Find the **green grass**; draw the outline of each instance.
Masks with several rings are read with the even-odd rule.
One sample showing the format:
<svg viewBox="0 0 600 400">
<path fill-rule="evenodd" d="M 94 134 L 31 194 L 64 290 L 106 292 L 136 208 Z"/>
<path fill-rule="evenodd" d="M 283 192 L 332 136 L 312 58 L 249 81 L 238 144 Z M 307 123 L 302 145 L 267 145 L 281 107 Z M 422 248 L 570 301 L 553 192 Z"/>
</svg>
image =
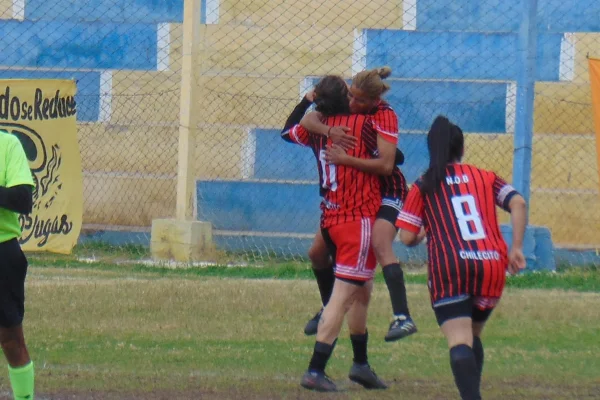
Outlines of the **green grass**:
<svg viewBox="0 0 600 400">
<path fill-rule="evenodd" d="M 69 261 L 58 267 L 44 264 L 34 256 L 27 284 L 27 310 L 25 328 L 30 350 L 37 367 L 36 385 L 41 398 L 141 398 L 220 399 L 225 398 L 370 399 L 374 396 L 349 383 L 345 377 L 351 362 L 350 344 L 344 328 L 327 372 L 347 391 L 331 397 L 311 394 L 299 389 L 298 381 L 309 360 L 314 340 L 301 334 L 304 323 L 319 307 L 315 284 L 306 265 L 298 264 L 259 267 L 170 269 L 135 265 L 79 264 Z M 598 398 L 600 394 L 600 342 L 596 334 L 600 331 L 600 293 L 582 293 L 581 282 L 596 281 L 585 286 L 588 292 L 598 291 L 597 270 L 568 270 L 558 274 L 537 274 L 512 280 L 484 335 L 486 354 L 484 393 L 485 399 L 522 399 Z M 419 334 L 391 345 L 382 341 L 389 322 L 390 307 L 387 291 L 379 273 L 369 318 L 370 362 L 381 377 L 391 384 L 391 388 L 375 398 L 406 399 L 457 399 L 450 372 L 446 345 L 436 325 L 430 308 L 424 274 L 408 275 L 408 292 L 412 313 L 419 327 Z M 6 375 L 0 374 L 0 392 L 8 389 Z M 554 275 L 575 286 L 573 290 L 555 280 Z M 560 290 L 543 289 L 551 284 Z M 516 288 L 526 285 L 536 290 Z"/>
<path fill-rule="evenodd" d="M 205 277 L 255 279 L 315 279 L 308 263 L 298 262 L 274 262 L 244 266 L 219 266 L 176 268 L 170 268 L 159 266 L 154 266 L 132 262 L 117 264 L 104 261 L 91 263 L 80 261 L 73 257 L 62 257 L 35 255 L 30 257 L 30 264 L 39 267 L 59 267 L 67 269 L 88 269 L 108 271 L 116 271 L 135 274 L 141 273 L 164 277 Z M 586 292 L 600 292 L 600 270 L 595 267 L 575 267 L 569 268 L 563 267 L 557 272 L 542 272 L 524 273 L 507 279 L 507 287 L 516 288 L 559 289 Z M 407 283 L 426 284 L 427 278 L 423 268 L 410 270 L 406 277 Z M 383 277 L 381 273 L 376 273 L 375 282 L 383 282 Z"/>
</svg>

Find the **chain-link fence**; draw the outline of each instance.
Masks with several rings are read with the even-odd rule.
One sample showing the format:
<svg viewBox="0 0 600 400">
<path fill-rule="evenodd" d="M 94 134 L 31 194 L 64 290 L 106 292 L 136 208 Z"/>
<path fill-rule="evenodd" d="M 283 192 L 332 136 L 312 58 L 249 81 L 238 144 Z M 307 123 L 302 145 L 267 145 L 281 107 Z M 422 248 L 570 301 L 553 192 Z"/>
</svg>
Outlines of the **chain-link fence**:
<svg viewBox="0 0 600 400">
<path fill-rule="evenodd" d="M 198 55 L 192 78 L 199 102 L 193 108 L 198 125 L 192 171 L 197 218 L 213 224 L 215 242 L 220 250 L 248 258 L 304 257 L 318 225 L 319 207 L 316 164 L 310 152 L 282 141 L 278 135 L 286 118 L 300 98 L 325 74 L 339 74 L 349 79 L 360 70 L 388 65 L 392 68 L 391 89 L 386 98 L 400 117 L 400 146 L 407 158 L 402 170 L 410 182 L 415 180 L 428 163 L 425 139 L 428 127 L 436 114 L 444 114 L 461 126 L 467 135 L 466 160 L 512 179 L 518 79 L 522 68 L 520 55 L 525 7 L 518 0 L 368 0 L 203 0 L 200 33 L 194 40 Z M 183 1 L 111 0 L 76 2 L 65 0 L 17 0 L 0 3 L 5 21 L 1 21 L 5 76 L 74 76 L 78 81 L 80 110 L 79 133 L 84 172 L 85 208 L 81 247 L 102 250 L 104 244 L 133 249 L 140 255 L 147 255 L 152 220 L 175 215 L 179 102 L 181 79 Z M 539 0 L 537 9 L 534 129 L 531 180 L 531 224 L 551 228 L 555 247 L 594 250 L 600 246 L 600 215 L 597 165 L 586 55 L 600 56 L 600 10 L 593 0 Z M 397 243 L 396 250 L 409 258 L 422 259 L 423 251 L 408 252 Z"/>
<path fill-rule="evenodd" d="M 1 22 L 0 47 L 4 56 L 0 68 L 2 78 L 49 78 L 72 79 L 77 80 L 78 130 L 84 181 L 84 225 L 79 246 L 91 251 L 110 252 L 116 248 L 129 249 L 132 255 L 146 255 L 152 218 L 174 216 L 177 157 L 177 136 L 179 124 L 179 107 L 183 5 L 181 1 L 138 1 L 114 0 L 105 1 L 31 0 L 4 0 L 0 2 Z"/>
</svg>

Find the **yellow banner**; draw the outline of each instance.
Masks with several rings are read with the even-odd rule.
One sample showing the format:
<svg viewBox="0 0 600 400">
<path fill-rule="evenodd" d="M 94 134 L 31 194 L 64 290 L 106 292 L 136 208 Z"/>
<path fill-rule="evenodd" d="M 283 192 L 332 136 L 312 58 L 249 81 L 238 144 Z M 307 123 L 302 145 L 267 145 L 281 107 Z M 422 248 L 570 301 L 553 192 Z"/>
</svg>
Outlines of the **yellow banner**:
<svg viewBox="0 0 600 400">
<path fill-rule="evenodd" d="M 600 59 L 589 58 L 589 68 L 592 97 L 592 104 L 596 137 L 597 163 L 598 172 L 600 177 Z"/>
<path fill-rule="evenodd" d="M 83 190 L 81 161 L 77 136 L 75 95 L 77 90 L 75 82 L 67 80 L 0 80 L 0 130 L 6 131 L 18 137 L 22 143 L 29 161 L 35 184 L 33 212 L 29 215 L 21 215 L 20 220 L 23 231 L 20 241 L 24 251 L 47 251 L 68 254 L 77 242 L 81 230 L 83 207 Z"/>
</svg>

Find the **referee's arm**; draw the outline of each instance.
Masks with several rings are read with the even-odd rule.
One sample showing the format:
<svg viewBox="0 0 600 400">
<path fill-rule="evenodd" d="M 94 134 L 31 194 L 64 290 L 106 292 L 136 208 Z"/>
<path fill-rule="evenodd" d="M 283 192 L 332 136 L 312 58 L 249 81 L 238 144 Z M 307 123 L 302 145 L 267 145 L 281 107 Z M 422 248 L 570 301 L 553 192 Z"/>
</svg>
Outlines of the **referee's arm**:
<svg viewBox="0 0 600 400">
<path fill-rule="evenodd" d="M 29 185 L 18 185 L 11 187 L 4 187 L 0 186 L 0 207 L 21 214 L 27 214 L 31 213 L 33 204 L 33 188 Z"/>
<path fill-rule="evenodd" d="M 15 137 L 10 144 L 7 152 L 6 169 L 6 186 L 0 186 L 0 207 L 20 214 L 27 214 L 31 213 L 33 204 L 33 185 L 34 185 L 28 160 L 20 141 Z"/>
</svg>

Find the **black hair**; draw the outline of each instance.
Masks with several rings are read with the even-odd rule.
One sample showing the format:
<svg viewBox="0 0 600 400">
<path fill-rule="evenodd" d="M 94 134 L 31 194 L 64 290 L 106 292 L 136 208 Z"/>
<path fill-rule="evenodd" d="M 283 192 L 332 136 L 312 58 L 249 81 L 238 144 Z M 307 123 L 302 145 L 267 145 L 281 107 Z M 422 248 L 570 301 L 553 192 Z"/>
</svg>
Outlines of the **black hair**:
<svg viewBox="0 0 600 400">
<path fill-rule="evenodd" d="M 423 176 L 421 189 L 424 196 L 428 195 L 432 195 L 438 191 L 441 183 L 445 178 L 447 165 L 453 162 L 458 161 L 462 158 L 464 150 L 464 136 L 461 128 L 451 122 L 444 116 L 438 116 L 434 121 L 429 131 L 427 138 L 427 142 L 430 160 L 428 169 Z"/>
<path fill-rule="evenodd" d="M 323 114 L 325 116 L 330 116 L 340 114 L 349 114 L 348 86 L 342 77 L 334 75 L 327 75 L 319 81 L 319 82 L 315 87 L 315 98 L 316 110 Z"/>
</svg>

